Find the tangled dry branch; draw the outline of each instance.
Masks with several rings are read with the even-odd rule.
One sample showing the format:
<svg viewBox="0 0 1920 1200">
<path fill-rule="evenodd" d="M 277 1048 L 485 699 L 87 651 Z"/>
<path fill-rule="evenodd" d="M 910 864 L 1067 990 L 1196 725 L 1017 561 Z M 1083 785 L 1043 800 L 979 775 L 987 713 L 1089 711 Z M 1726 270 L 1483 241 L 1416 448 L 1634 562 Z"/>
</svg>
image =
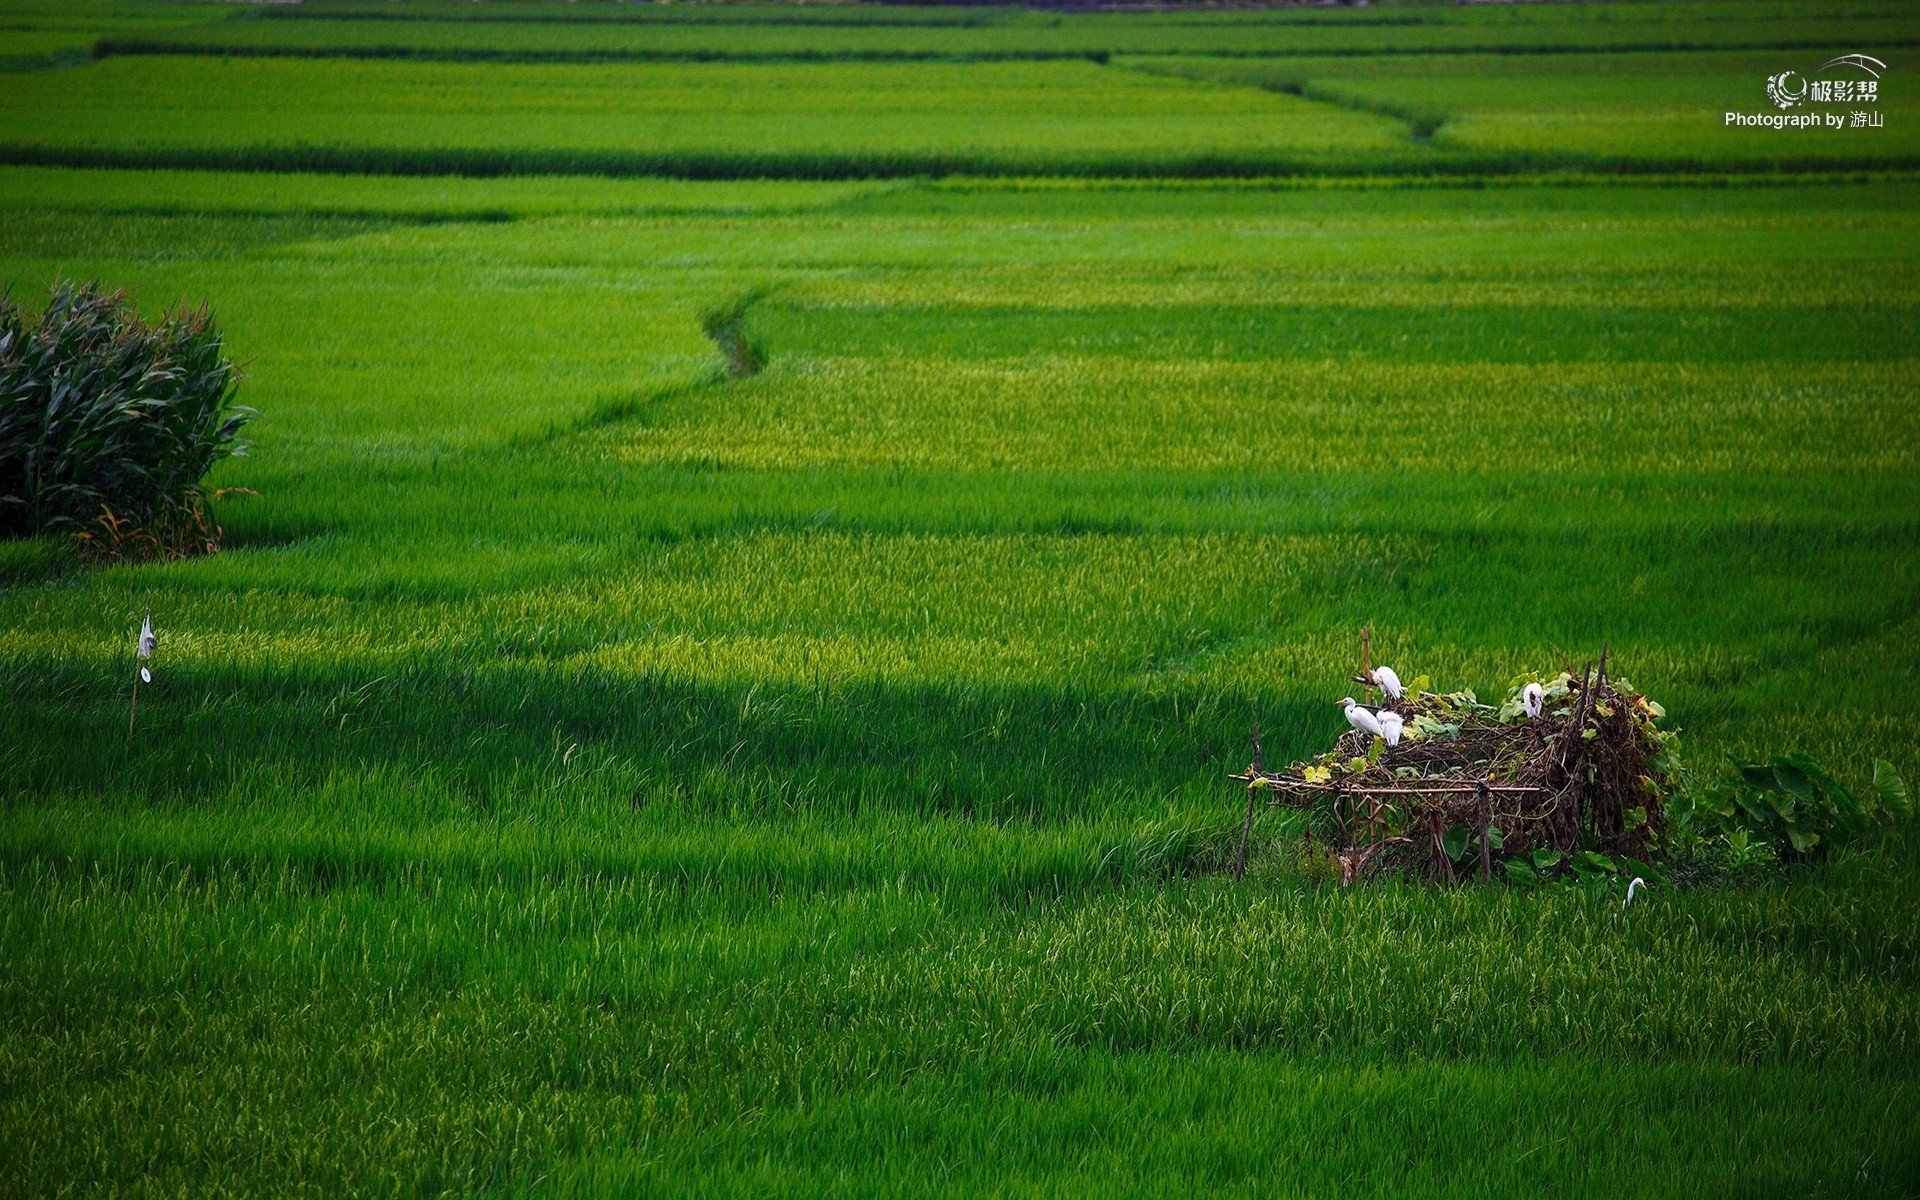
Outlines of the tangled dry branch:
<svg viewBox="0 0 1920 1200">
<path fill-rule="evenodd" d="M 1598 665 L 1564 673 L 1546 684 L 1543 711 L 1530 719 L 1518 705 L 1519 687 L 1504 707 L 1481 704 L 1471 693 L 1412 692 L 1385 705 L 1401 715 L 1410 734 L 1396 747 L 1358 731 L 1347 733 L 1328 753 L 1273 773 L 1258 761 L 1233 778 L 1247 785 L 1251 797 L 1265 792 L 1271 805 L 1307 811 L 1309 835 L 1319 837 L 1341 862 L 1343 881 L 1350 883 L 1389 864 L 1440 882 L 1475 874 L 1491 880 L 1496 864 L 1519 860 L 1523 871 L 1546 856 L 1585 853 L 1637 860 L 1648 859 L 1666 825 L 1659 707 L 1624 681 L 1608 678 L 1604 652 Z"/>
</svg>

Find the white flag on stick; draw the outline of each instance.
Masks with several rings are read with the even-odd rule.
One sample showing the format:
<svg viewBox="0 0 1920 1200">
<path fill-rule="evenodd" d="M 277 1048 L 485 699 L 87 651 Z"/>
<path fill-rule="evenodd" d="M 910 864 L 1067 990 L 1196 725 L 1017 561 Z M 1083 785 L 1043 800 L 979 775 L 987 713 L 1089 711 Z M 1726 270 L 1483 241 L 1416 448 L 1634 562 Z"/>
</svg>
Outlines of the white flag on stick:
<svg viewBox="0 0 1920 1200">
<path fill-rule="evenodd" d="M 152 657 L 156 646 L 156 639 L 151 623 L 150 607 L 144 617 L 137 644 L 137 660 L 145 660 Z M 138 686 L 141 682 L 151 683 L 152 673 L 144 663 L 140 661 L 130 700 L 128 738 L 132 739 L 137 711 Z"/>
</svg>

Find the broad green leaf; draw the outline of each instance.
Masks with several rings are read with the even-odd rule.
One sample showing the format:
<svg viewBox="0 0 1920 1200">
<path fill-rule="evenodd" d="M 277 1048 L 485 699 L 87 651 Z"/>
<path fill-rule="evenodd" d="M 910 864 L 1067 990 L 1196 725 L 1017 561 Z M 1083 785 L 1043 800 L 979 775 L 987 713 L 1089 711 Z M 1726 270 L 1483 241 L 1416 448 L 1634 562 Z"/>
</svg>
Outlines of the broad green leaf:
<svg viewBox="0 0 1920 1200">
<path fill-rule="evenodd" d="M 1820 798 L 1818 788 L 1809 774 L 1796 763 L 1784 758 L 1773 763 L 1773 774 L 1778 786 L 1802 803 L 1810 807 L 1817 807 Z"/>
<path fill-rule="evenodd" d="M 1900 820 L 1910 820 L 1913 815 L 1911 798 L 1906 784 L 1892 764 L 1884 759 L 1876 759 L 1874 763 L 1873 785 L 1880 807 L 1891 816 Z"/>
</svg>

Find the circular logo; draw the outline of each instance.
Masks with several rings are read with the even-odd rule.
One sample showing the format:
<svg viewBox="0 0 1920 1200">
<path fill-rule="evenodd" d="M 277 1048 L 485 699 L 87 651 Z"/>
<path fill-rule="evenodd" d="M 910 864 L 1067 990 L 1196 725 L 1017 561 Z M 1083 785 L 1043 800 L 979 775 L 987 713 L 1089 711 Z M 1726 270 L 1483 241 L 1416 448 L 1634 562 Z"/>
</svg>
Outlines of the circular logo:
<svg viewBox="0 0 1920 1200">
<path fill-rule="evenodd" d="M 1769 99 L 1779 108 L 1786 109 L 1793 107 L 1805 100 L 1809 90 L 1807 81 L 1799 77 L 1797 72 L 1787 71 L 1769 77 L 1766 86 L 1766 92 Z M 1794 84 L 1797 79 L 1798 84 L 1797 89 Z"/>
</svg>

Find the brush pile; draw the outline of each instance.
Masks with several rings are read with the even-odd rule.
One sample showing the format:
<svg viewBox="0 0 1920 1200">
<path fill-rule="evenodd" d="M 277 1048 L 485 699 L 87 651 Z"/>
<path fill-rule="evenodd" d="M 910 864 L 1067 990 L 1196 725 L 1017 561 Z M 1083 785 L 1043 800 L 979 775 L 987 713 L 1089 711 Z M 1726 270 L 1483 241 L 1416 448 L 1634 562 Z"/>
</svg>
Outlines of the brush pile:
<svg viewBox="0 0 1920 1200">
<path fill-rule="evenodd" d="M 1670 735 L 1656 728 L 1664 711 L 1624 679 L 1607 677 L 1604 654 L 1597 666 L 1539 681 L 1517 680 L 1502 705 L 1481 704 L 1472 692 L 1434 693 L 1417 682 L 1379 707 L 1403 718 L 1398 744 L 1358 729 L 1343 735 L 1331 751 L 1273 773 L 1262 769 L 1257 734 L 1252 766 L 1234 778 L 1249 786 L 1248 828 L 1258 795 L 1267 794 L 1270 805 L 1306 811 L 1306 834 L 1337 858 L 1343 883 L 1351 883 L 1384 866 L 1442 882 L 1473 876 L 1525 882 L 1557 875 L 1609 874 L 1653 856 L 1666 826 Z M 1354 679 L 1364 686 L 1375 682 L 1369 673 Z"/>
</svg>

